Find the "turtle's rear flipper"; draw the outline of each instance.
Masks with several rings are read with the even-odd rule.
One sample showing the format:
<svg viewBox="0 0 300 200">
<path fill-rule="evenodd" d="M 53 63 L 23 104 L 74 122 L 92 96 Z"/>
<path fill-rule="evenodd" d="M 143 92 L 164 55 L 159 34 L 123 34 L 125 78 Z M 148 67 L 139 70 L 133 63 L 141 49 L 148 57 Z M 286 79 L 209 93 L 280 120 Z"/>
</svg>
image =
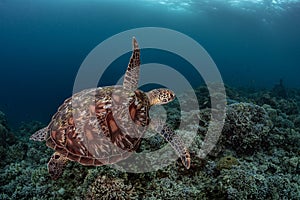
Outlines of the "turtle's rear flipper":
<svg viewBox="0 0 300 200">
<path fill-rule="evenodd" d="M 48 131 L 47 127 L 45 127 L 35 132 L 30 138 L 30 140 L 39 141 L 44 141 Z"/>
<path fill-rule="evenodd" d="M 58 179 L 62 174 L 67 161 L 67 158 L 57 152 L 55 152 L 51 157 L 48 163 L 48 171 L 50 175 L 50 177 L 54 180 Z"/>
<path fill-rule="evenodd" d="M 188 150 L 185 146 L 184 143 L 181 138 L 177 135 L 175 133 L 170 127 L 159 120 L 154 120 L 152 121 L 151 122 L 150 127 L 157 132 L 160 133 L 161 137 L 162 135 L 166 141 L 169 142 L 172 147 L 180 157 L 184 166 L 188 169 L 190 168 L 190 154 Z"/>
</svg>

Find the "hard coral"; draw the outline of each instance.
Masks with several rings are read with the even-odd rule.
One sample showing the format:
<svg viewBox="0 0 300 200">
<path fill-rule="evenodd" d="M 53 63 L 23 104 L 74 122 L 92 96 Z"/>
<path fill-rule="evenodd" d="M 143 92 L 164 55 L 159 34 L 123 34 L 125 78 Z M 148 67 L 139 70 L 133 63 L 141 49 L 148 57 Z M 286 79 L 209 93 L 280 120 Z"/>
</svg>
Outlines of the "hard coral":
<svg viewBox="0 0 300 200">
<path fill-rule="evenodd" d="M 14 144 L 16 141 L 14 134 L 12 133 L 11 132 L 8 126 L 6 117 L 4 113 L 0 111 L 0 146 L 2 146 L 6 147 L 6 146 Z"/>
<path fill-rule="evenodd" d="M 221 187 L 219 188 L 221 193 L 223 193 L 227 200 L 228 199 L 262 199 L 266 199 L 268 190 L 267 185 L 266 178 L 262 175 L 257 174 L 255 171 L 252 171 L 241 166 L 242 167 L 238 167 L 231 170 L 223 170 L 222 169 L 221 174 L 218 178 L 220 182 Z"/>
<path fill-rule="evenodd" d="M 224 143 L 227 148 L 231 148 L 239 154 L 252 154 L 259 149 L 260 149 L 266 140 L 265 140 L 272 126 L 272 123 L 265 109 L 259 106 L 253 104 L 247 103 L 235 103 L 227 106 L 227 112 L 226 121 L 223 129 L 221 142 Z"/>
<path fill-rule="evenodd" d="M 0 124 L 1 124 L 7 128 L 7 120 L 5 115 L 1 110 L 0 113 Z"/>
<path fill-rule="evenodd" d="M 231 166 L 237 165 L 239 164 L 238 160 L 235 157 L 231 156 L 226 156 L 224 157 L 223 157 L 219 160 L 217 164 L 217 169 L 219 170 L 226 169 L 230 169 L 233 167 Z"/>
<path fill-rule="evenodd" d="M 0 125 L 0 146 L 6 146 L 6 138 L 8 134 L 8 130 L 1 124 Z"/>
<path fill-rule="evenodd" d="M 88 199 L 94 200 L 95 199 L 108 200 L 112 199 L 117 200 L 124 200 L 137 198 L 136 197 L 135 187 L 130 184 L 131 183 L 125 184 L 123 179 L 117 178 L 113 178 L 105 176 L 99 176 L 91 186 L 88 191 L 87 198 Z"/>
</svg>

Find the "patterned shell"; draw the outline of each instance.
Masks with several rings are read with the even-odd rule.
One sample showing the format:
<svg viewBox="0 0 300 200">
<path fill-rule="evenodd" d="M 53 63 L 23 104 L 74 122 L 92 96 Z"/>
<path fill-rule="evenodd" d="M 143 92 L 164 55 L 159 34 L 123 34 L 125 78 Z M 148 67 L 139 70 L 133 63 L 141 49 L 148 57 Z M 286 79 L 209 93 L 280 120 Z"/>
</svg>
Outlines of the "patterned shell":
<svg viewBox="0 0 300 200">
<path fill-rule="evenodd" d="M 145 93 L 139 90 L 133 91 L 126 90 L 121 86 L 112 86 L 93 89 L 87 89 L 75 94 L 61 105 L 49 124 L 46 139 L 46 144 L 57 152 L 71 160 L 76 161 L 84 165 L 92 165 L 94 166 L 115 163 L 126 158 L 135 150 L 139 147 L 140 141 L 144 131 L 149 123 L 149 101 Z"/>
</svg>

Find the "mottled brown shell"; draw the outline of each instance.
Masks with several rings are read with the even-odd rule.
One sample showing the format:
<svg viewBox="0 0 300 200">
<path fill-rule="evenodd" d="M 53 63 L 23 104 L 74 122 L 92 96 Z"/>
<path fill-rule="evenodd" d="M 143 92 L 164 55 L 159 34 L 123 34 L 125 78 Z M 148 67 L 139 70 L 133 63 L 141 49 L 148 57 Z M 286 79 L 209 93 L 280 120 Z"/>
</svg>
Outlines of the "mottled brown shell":
<svg viewBox="0 0 300 200">
<path fill-rule="evenodd" d="M 80 92 L 67 99 L 59 108 L 48 127 L 48 133 L 46 141 L 47 145 L 66 157 L 71 160 L 76 161 L 84 165 L 95 165 L 93 166 L 115 163 L 128 157 L 132 152 L 138 148 L 141 138 L 146 127 L 149 123 L 149 101 L 144 92 L 138 90 L 134 91 L 125 90 L 122 86 L 113 86 L 94 89 L 88 89 Z"/>
</svg>

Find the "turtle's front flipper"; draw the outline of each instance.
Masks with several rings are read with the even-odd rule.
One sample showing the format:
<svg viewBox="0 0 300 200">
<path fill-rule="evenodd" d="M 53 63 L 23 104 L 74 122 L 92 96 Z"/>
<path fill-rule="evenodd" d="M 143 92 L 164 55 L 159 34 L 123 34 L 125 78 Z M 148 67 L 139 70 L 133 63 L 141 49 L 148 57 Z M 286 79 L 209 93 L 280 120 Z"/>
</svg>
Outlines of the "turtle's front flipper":
<svg viewBox="0 0 300 200">
<path fill-rule="evenodd" d="M 135 38 L 134 37 L 132 41 L 133 51 L 129 62 L 126 73 L 124 77 L 123 85 L 125 89 L 132 90 L 132 91 L 137 89 L 138 85 L 139 76 L 140 68 L 140 50 L 138 46 L 138 44 Z"/>
<path fill-rule="evenodd" d="M 48 163 L 48 171 L 50 175 L 50 177 L 54 180 L 58 179 L 62 174 L 63 173 L 63 169 L 65 166 L 67 162 L 67 158 L 57 152 L 55 152 L 51 157 Z"/>
<path fill-rule="evenodd" d="M 170 127 L 159 120 L 152 120 L 150 125 L 150 129 L 151 128 L 162 135 L 165 139 L 167 141 L 168 141 L 173 148 L 180 157 L 184 166 L 188 169 L 190 168 L 190 154 L 188 150 L 185 146 L 181 138 L 177 135 L 175 133 Z"/>
<path fill-rule="evenodd" d="M 44 141 L 46 138 L 46 136 L 48 132 L 48 127 L 45 127 L 35 132 L 30 138 L 30 140 L 39 141 Z"/>
</svg>

